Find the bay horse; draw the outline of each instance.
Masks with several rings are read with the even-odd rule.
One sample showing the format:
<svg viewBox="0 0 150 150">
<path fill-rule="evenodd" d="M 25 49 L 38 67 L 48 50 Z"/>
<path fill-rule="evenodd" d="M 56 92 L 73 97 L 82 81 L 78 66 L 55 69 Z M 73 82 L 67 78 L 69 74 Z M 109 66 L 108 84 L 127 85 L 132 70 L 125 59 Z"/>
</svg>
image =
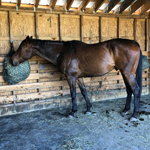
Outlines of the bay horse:
<svg viewBox="0 0 150 150">
<path fill-rule="evenodd" d="M 139 102 L 141 94 L 142 86 L 142 53 L 140 47 L 138 43 L 132 40 L 124 39 L 114 39 L 102 42 L 95 44 L 87 44 L 83 42 L 79 41 L 70 41 L 66 42 L 62 41 L 53 41 L 47 40 L 33 39 L 28 36 L 22 41 L 17 51 L 12 57 L 12 63 L 14 66 L 18 65 L 26 60 L 30 59 L 33 55 L 37 55 L 41 57 L 58 66 L 58 67 L 61 72 L 66 78 L 69 84 L 72 101 L 72 110 L 69 116 L 70 118 L 74 117 L 74 113 L 77 111 L 76 94 L 76 83 L 77 83 L 86 102 L 87 108 L 86 115 L 90 115 L 91 113 L 90 107 L 92 106 L 88 98 L 84 83 L 82 77 L 92 77 L 101 76 L 109 72 L 114 69 L 120 70 L 126 86 L 127 97 L 125 107 L 123 110 L 122 114 L 127 114 L 130 108 L 131 98 L 133 93 L 134 97 L 134 110 L 132 115 L 129 121 L 136 121 L 139 111 Z"/>
</svg>

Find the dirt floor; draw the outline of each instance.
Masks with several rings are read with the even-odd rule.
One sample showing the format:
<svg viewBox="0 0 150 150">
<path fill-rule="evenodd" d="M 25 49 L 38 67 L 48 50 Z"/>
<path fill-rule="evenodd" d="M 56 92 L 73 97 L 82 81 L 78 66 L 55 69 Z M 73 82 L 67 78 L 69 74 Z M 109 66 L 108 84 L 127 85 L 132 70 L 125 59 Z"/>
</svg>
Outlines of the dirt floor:
<svg viewBox="0 0 150 150">
<path fill-rule="evenodd" d="M 138 122 L 132 123 L 128 120 L 131 116 L 131 112 L 127 117 L 123 117 L 119 114 L 124 107 L 125 103 L 125 98 L 121 99 L 109 100 L 97 102 L 93 102 L 92 115 L 90 116 L 85 116 L 84 112 L 86 108 L 85 104 L 83 104 L 78 106 L 78 111 L 75 118 L 71 119 L 66 118 L 66 116 L 70 111 L 71 106 L 48 110 L 45 110 L 4 117 L 0 117 L 0 150 L 74 150 L 138 150 L 150 150 L 150 95 L 142 96 L 140 104 L 140 114 Z"/>
</svg>

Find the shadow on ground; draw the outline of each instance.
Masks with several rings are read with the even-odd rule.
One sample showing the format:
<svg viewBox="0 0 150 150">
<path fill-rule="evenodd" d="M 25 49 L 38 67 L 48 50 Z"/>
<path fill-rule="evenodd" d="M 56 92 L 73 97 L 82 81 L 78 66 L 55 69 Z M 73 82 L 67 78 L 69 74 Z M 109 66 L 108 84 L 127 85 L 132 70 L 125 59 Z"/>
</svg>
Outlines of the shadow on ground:
<svg viewBox="0 0 150 150">
<path fill-rule="evenodd" d="M 70 149 L 79 150 L 150 150 L 150 95 L 142 96 L 140 104 L 140 114 L 139 119 L 137 123 L 132 123 L 128 120 L 131 116 L 132 110 L 128 116 L 123 117 L 119 114 L 124 107 L 125 103 L 125 99 L 119 99 L 103 101 L 93 103 L 92 114 L 91 116 L 85 116 L 84 111 L 86 110 L 86 106 L 82 104 L 78 106 L 78 111 L 74 119 L 70 119 L 66 118 L 66 117 L 69 112 L 71 107 L 62 107 L 57 109 L 45 110 L 5 117 L 0 117 L 0 150 L 72 150 Z"/>
</svg>

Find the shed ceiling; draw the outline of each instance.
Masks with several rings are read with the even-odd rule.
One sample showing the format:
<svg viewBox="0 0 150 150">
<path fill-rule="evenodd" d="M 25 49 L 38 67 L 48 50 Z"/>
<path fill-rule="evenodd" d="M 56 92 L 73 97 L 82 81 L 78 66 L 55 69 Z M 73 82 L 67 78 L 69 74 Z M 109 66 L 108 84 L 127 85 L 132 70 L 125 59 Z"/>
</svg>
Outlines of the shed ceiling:
<svg viewBox="0 0 150 150">
<path fill-rule="evenodd" d="M 31 8 L 35 6 L 37 7 L 35 8 L 43 8 L 50 9 L 51 6 L 53 10 L 57 5 L 57 9 L 58 11 L 58 7 L 64 7 L 64 10 L 73 11 L 77 11 L 84 10 L 86 13 L 86 9 L 90 9 L 96 12 L 106 13 L 119 13 L 121 7 L 121 11 L 120 13 L 127 11 L 132 12 L 131 14 L 138 15 L 143 14 L 147 12 L 150 12 L 150 0 L 0 0 L 0 7 L 3 6 L 11 6 L 13 7 L 18 4 L 20 8 L 21 7 L 28 7 L 29 4 Z"/>
</svg>

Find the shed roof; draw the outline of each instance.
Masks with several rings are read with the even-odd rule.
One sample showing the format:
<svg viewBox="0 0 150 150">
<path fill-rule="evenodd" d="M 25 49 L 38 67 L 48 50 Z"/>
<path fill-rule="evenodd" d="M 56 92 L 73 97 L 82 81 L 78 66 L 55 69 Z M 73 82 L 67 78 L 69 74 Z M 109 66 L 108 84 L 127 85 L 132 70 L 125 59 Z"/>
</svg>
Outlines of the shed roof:
<svg viewBox="0 0 150 150">
<path fill-rule="evenodd" d="M 30 7 L 37 8 L 54 9 L 59 6 L 62 7 L 64 7 L 64 10 L 71 11 L 85 11 L 89 9 L 92 11 L 96 12 L 109 13 L 122 13 L 127 11 L 135 15 L 145 14 L 146 12 L 150 12 L 150 0 L 0 0 L 0 7 L 5 6 L 11 6 L 16 7 L 14 6 L 21 7 Z"/>
</svg>

